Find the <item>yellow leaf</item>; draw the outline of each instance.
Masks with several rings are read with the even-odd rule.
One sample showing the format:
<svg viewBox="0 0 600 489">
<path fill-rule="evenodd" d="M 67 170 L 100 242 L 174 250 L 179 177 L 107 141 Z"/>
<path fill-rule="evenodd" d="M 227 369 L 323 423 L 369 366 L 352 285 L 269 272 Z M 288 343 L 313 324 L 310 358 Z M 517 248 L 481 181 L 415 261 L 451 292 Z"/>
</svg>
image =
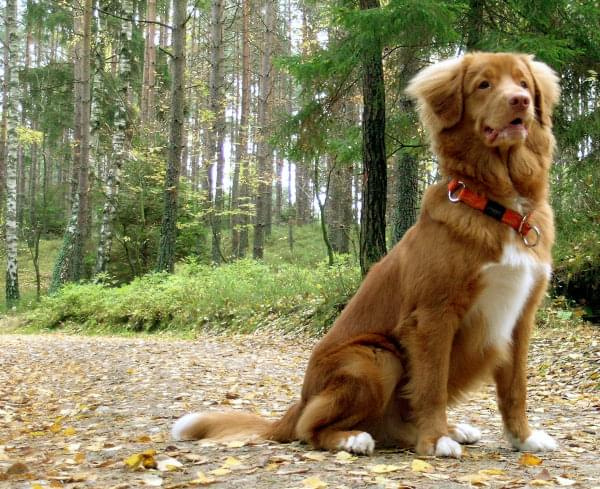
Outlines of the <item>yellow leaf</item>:
<svg viewBox="0 0 600 489">
<path fill-rule="evenodd" d="M 152 441 L 149 435 L 141 435 L 135 440 L 139 443 L 149 443 Z"/>
<path fill-rule="evenodd" d="M 324 456 L 326 455 L 321 452 L 308 452 L 304 454 L 303 453 L 303 458 L 314 461 L 324 461 L 326 457 Z"/>
<path fill-rule="evenodd" d="M 491 476 L 496 476 L 505 475 L 505 471 L 501 469 L 493 468 L 489 469 L 483 469 L 479 471 L 479 475 L 480 474 Z"/>
<path fill-rule="evenodd" d="M 554 485 L 553 481 L 547 480 L 538 479 L 534 479 L 530 481 L 529 480 L 529 485 L 534 486 L 543 486 Z"/>
<path fill-rule="evenodd" d="M 278 469 L 279 467 L 280 466 L 276 463 L 269 463 L 265 468 L 266 471 L 273 471 Z"/>
<path fill-rule="evenodd" d="M 337 452 L 335 457 L 337 462 L 344 463 L 350 463 L 358 459 L 356 458 L 359 458 L 345 451 L 340 451 L 338 452 Z"/>
<path fill-rule="evenodd" d="M 39 484 L 35 483 L 31 485 L 31 489 L 44 489 L 44 486 L 43 486 Z"/>
<path fill-rule="evenodd" d="M 202 485 L 208 485 L 213 483 L 216 482 L 216 479 L 207 477 L 201 470 L 197 474 L 197 478 L 191 481 L 190 482 Z"/>
<path fill-rule="evenodd" d="M 163 472 L 168 471 L 175 471 L 184 466 L 182 463 L 175 459 L 170 457 L 167 457 L 157 461 L 156 467 L 159 471 Z"/>
<path fill-rule="evenodd" d="M 224 467 L 233 467 L 241 465 L 241 461 L 234 457 L 230 457 L 232 456 L 229 457 L 228 456 L 224 462 Z"/>
<path fill-rule="evenodd" d="M 392 472 L 397 471 L 402 469 L 402 467 L 395 465 L 380 464 L 378 465 L 372 466 L 370 469 L 371 472 L 379 474 L 383 474 Z"/>
<path fill-rule="evenodd" d="M 223 467 L 216 469 L 211 471 L 210 473 L 217 476 L 223 476 L 231 473 L 231 470 L 227 468 Z"/>
<path fill-rule="evenodd" d="M 458 481 L 463 482 L 467 482 L 473 486 L 490 486 L 486 481 L 488 476 L 481 474 L 468 474 L 458 478 Z"/>
<path fill-rule="evenodd" d="M 305 479 L 302 481 L 302 485 L 307 488 L 312 489 L 318 489 L 327 487 L 328 484 L 317 477 L 312 477 Z"/>
<path fill-rule="evenodd" d="M 86 458 L 85 454 L 83 452 L 79 452 L 74 455 L 74 459 L 77 464 L 81 464 L 85 462 Z"/>
<path fill-rule="evenodd" d="M 50 426 L 49 429 L 52 433 L 57 433 L 61 431 L 62 427 L 62 426 L 59 420 Z"/>
<path fill-rule="evenodd" d="M 65 436 L 72 436 L 76 434 L 76 430 L 72 427 L 67 427 L 69 428 L 64 429 L 62 433 Z"/>
<path fill-rule="evenodd" d="M 133 454 L 125 459 L 124 462 L 129 468 L 134 470 L 140 467 L 141 464 L 143 460 L 143 458 L 142 454 Z"/>
<path fill-rule="evenodd" d="M 542 459 L 532 454 L 526 453 L 524 453 L 520 458 L 518 462 L 522 465 L 527 466 L 536 466 L 541 464 L 542 463 Z"/>
<path fill-rule="evenodd" d="M 430 464 L 422 460 L 418 459 L 414 459 L 411 465 L 411 467 L 412 471 L 417 472 L 433 472 L 434 470 L 433 466 Z"/>
</svg>

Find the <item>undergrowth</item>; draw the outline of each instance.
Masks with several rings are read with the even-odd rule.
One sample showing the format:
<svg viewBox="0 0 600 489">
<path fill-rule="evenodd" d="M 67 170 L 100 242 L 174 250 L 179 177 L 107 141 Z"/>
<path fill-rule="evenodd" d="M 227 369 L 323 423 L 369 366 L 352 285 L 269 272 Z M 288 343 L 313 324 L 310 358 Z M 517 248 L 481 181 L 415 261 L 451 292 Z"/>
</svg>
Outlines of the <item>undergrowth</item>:
<svg viewBox="0 0 600 489">
<path fill-rule="evenodd" d="M 26 314 L 25 318 L 30 327 L 36 329 L 56 329 L 76 323 L 82 330 L 115 329 L 134 332 L 151 332 L 173 330 L 183 333 L 193 331 L 216 331 L 249 332 L 260 328 L 271 327 L 286 331 L 306 331 L 312 334 L 321 334 L 330 326 L 358 285 L 360 275 L 357 269 L 343 260 L 332 268 L 322 263 L 311 269 L 289 264 L 274 266 L 250 260 L 241 260 L 218 268 L 189 261 L 180 265 L 176 274 L 150 274 L 136 279 L 129 284 L 117 287 L 98 284 L 66 285 L 57 295 L 44 297 L 38 308 Z"/>
</svg>

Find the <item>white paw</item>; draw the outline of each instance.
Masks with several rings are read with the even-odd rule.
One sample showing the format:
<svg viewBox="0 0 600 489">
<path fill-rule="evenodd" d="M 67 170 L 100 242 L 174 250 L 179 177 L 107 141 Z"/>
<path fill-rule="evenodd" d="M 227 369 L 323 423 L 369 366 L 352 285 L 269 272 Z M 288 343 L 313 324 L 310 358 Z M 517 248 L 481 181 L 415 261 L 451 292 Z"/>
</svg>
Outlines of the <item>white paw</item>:
<svg viewBox="0 0 600 489">
<path fill-rule="evenodd" d="M 462 453 L 461 445 L 447 436 L 441 436 L 437 441 L 435 451 L 435 456 L 443 457 L 447 457 L 460 458 Z"/>
<path fill-rule="evenodd" d="M 361 432 L 360 434 L 351 436 L 339 444 L 339 448 L 351 453 L 360 454 L 364 454 L 369 455 L 373 453 L 375 445 L 375 441 L 369 433 L 365 432 Z"/>
<path fill-rule="evenodd" d="M 523 442 L 509 434 L 508 437 L 514 447 L 520 451 L 536 452 L 553 451 L 558 449 L 558 444 L 552 437 L 542 430 L 536 430 Z"/>
<path fill-rule="evenodd" d="M 450 432 L 450 437 L 455 441 L 462 444 L 472 444 L 478 442 L 481 438 L 481 433 L 479 429 L 468 424 L 460 423 L 454 426 L 454 430 Z"/>
</svg>

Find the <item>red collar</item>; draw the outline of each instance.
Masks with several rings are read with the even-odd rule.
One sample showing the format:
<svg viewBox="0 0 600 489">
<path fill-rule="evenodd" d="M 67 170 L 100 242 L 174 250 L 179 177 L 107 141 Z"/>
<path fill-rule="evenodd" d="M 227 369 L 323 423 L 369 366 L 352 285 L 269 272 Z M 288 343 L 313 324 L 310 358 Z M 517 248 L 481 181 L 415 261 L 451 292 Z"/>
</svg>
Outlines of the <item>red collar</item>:
<svg viewBox="0 0 600 489">
<path fill-rule="evenodd" d="M 481 211 L 487 215 L 512 227 L 521 237 L 524 244 L 528 247 L 533 247 L 538 244 L 541 234 L 539 228 L 528 223 L 531 213 L 522 215 L 515 211 L 507 208 L 496 202 L 468 189 L 465 183 L 457 179 L 452 179 L 448 185 L 448 198 L 452 203 L 461 202 L 475 209 Z M 535 235 L 534 241 L 530 241 L 526 238 L 532 230 Z"/>
</svg>

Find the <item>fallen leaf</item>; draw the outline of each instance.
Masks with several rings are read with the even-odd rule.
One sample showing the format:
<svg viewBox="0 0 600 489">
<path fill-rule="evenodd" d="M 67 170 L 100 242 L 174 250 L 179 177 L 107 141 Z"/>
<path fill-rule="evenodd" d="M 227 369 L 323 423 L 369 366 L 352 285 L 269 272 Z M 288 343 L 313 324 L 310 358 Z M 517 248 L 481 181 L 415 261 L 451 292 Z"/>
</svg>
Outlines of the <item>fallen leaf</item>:
<svg viewBox="0 0 600 489">
<path fill-rule="evenodd" d="M 577 481 L 570 479 L 558 476 L 555 479 L 558 485 L 561 486 L 571 486 L 577 483 Z"/>
<path fill-rule="evenodd" d="M 342 463 L 350 463 L 358 459 L 358 457 L 353 455 L 348 452 L 344 451 L 339 451 L 338 453 L 337 451 L 335 458 L 337 462 Z"/>
<path fill-rule="evenodd" d="M 183 464 L 177 460 L 170 457 L 166 457 L 156 461 L 156 467 L 159 471 L 163 472 L 170 471 L 175 471 L 183 466 Z"/>
<path fill-rule="evenodd" d="M 62 431 L 63 436 L 73 436 L 77 433 L 76 432 L 75 428 L 71 427 L 67 427 Z"/>
<path fill-rule="evenodd" d="M 226 446 L 229 448 L 240 448 L 246 445 L 247 443 L 243 441 L 239 440 L 240 441 L 232 441 L 227 443 Z"/>
<path fill-rule="evenodd" d="M 532 454 L 528 453 L 525 453 L 519 458 L 518 463 L 524 466 L 536 466 L 541 464 L 542 463 L 542 459 Z"/>
<path fill-rule="evenodd" d="M 224 462 L 223 465 L 228 468 L 237 466 L 241 465 L 241 461 L 234 457 L 229 456 Z"/>
<path fill-rule="evenodd" d="M 496 476 L 505 475 L 506 473 L 504 470 L 495 468 L 490 468 L 492 469 L 483 469 L 478 472 L 481 474 L 491 476 Z"/>
<path fill-rule="evenodd" d="M 202 485 L 208 485 L 216 482 L 216 479 L 207 477 L 202 471 L 198 471 L 196 477 L 197 478 L 189 482 Z"/>
<path fill-rule="evenodd" d="M 302 485 L 307 488 L 312 489 L 318 489 L 327 487 L 328 485 L 327 483 L 321 480 L 317 477 L 312 477 L 305 479 L 302 481 Z"/>
<path fill-rule="evenodd" d="M 468 482 L 472 486 L 489 486 L 489 483 L 487 481 L 488 477 L 486 475 L 477 473 L 478 474 L 469 474 L 461 476 L 456 479 L 461 482 Z"/>
<path fill-rule="evenodd" d="M 434 467 L 430 464 L 429 463 L 419 459 L 414 459 L 412 462 L 411 466 L 411 470 L 414 472 L 432 472 L 434 471 Z"/>
<path fill-rule="evenodd" d="M 308 452 L 304 454 L 301 456 L 305 459 L 315 461 L 324 461 L 326 457 L 324 456 L 326 455 L 321 452 Z"/>
<path fill-rule="evenodd" d="M 370 469 L 371 472 L 379 474 L 383 474 L 398 471 L 402 469 L 402 467 L 396 465 L 378 464 L 379 465 L 372 466 Z"/>
<path fill-rule="evenodd" d="M 6 474 L 10 475 L 14 475 L 27 473 L 29 469 L 28 468 L 24 463 L 19 462 L 15 462 L 15 463 L 8 467 L 7 471 L 6 469 Z"/>
<path fill-rule="evenodd" d="M 528 484 L 531 486 L 550 486 L 555 484 L 553 482 L 549 480 L 538 479 L 534 479 L 528 482 Z"/>
<path fill-rule="evenodd" d="M 211 471 L 210 473 L 217 476 L 223 476 L 231 473 L 231 470 L 227 468 L 223 467 L 216 469 Z"/>
<path fill-rule="evenodd" d="M 152 474 L 145 474 L 142 478 L 143 483 L 148 486 L 154 487 L 158 487 L 162 486 L 164 480 L 160 477 Z"/>
</svg>

